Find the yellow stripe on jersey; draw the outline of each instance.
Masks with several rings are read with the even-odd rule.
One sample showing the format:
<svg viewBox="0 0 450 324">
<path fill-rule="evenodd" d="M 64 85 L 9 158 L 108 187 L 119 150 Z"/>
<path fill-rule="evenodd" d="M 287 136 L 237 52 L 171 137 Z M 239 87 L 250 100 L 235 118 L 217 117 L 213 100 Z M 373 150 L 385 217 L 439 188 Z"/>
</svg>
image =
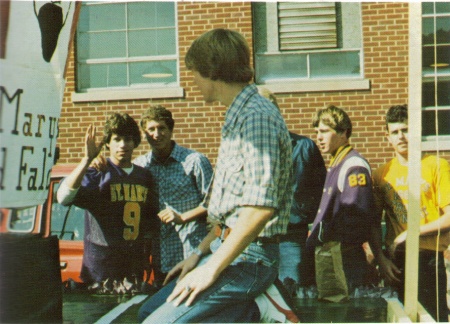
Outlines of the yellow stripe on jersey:
<svg viewBox="0 0 450 324">
<path fill-rule="evenodd" d="M 339 164 L 342 160 L 353 148 L 348 144 L 344 146 L 342 146 L 340 147 L 330 161 L 329 167 L 333 167 Z"/>
</svg>

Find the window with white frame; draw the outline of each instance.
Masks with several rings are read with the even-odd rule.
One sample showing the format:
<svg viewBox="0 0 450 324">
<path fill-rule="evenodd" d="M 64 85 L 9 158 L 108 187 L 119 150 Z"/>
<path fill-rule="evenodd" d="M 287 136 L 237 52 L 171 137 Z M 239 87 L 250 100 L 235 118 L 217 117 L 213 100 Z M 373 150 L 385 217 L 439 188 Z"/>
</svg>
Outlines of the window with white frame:
<svg viewBox="0 0 450 324">
<path fill-rule="evenodd" d="M 253 11 L 253 23 L 255 63 L 255 80 L 257 84 L 271 84 L 279 82 L 318 81 L 332 81 L 359 80 L 363 79 L 362 35 L 361 14 L 361 4 L 357 2 L 256 2 L 252 3 Z M 329 85 L 339 86 L 336 82 Z M 363 86 L 369 86 L 367 81 Z"/>
<path fill-rule="evenodd" d="M 424 142 L 431 141 L 435 141 L 437 135 L 448 143 L 450 140 L 450 32 L 450 2 L 423 2 L 422 5 L 422 134 Z"/>
<path fill-rule="evenodd" d="M 179 85 L 176 10 L 175 2 L 82 2 L 76 37 L 76 70 L 77 92 L 82 93 L 108 91 L 112 93 L 118 91 L 165 88 Z"/>
</svg>

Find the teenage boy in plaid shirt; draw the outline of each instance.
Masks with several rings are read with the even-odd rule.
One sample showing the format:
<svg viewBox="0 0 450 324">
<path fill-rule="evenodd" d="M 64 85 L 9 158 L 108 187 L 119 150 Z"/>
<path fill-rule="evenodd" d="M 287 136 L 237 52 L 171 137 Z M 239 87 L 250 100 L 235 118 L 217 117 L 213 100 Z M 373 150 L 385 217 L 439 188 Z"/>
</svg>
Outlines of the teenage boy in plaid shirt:
<svg viewBox="0 0 450 324">
<path fill-rule="evenodd" d="M 158 185 L 159 203 L 159 217 L 162 223 L 160 231 L 159 242 L 155 240 L 153 244 L 153 260 L 158 265 L 160 259 L 162 274 L 157 276 L 157 284 L 161 284 L 168 271 L 181 261 L 190 256 L 194 250 L 207 234 L 206 221 L 206 210 L 201 204 L 205 197 L 212 177 L 212 167 L 208 159 L 202 154 L 193 150 L 178 145 L 172 138 L 175 122 L 170 111 L 162 106 L 158 105 L 149 107 L 142 115 L 140 125 L 151 148 L 150 152 L 135 159 L 133 163 L 150 171 Z"/>
<path fill-rule="evenodd" d="M 257 322 L 269 320 L 265 310 L 257 308 L 254 299 L 260 305 L 266 303 L 265 297 L 259 296 L 271 288 L 278 274 L 278 257 L 279 249 L 277 236 L 286 233 L 292 197 L 292 147 L 287 128 L 279 110 L 268 100 L 259 95 L 255 85 L 250 84 L 253 74 L 250 64 L 250 52 L 247 42 L 239 33 L 223 29 L 215 29 L 204 34 L 194 41 L 185 58 L 187 68 L 193 72 L 195 82 L 207 103 L 218 101 L 228 106 L 222 131 L 222 138 L 214 177 L 205 203 L 211 221 L 218 224 L 207 236 L 192 255 L 169 272 L 167 281 L 179 274 L 179 279 L 166 286 L 158 294 L 167 294 L 167 289 L 171 292 L 166 302 L 147 317 L 146 322 L 152 323 L 173 322 Z M 149 314 L 151 300 L 140 309 L 141 320 Z M 282 320 L 299 321 L 292 311 L 288 309 Z M 277 295 L 281 305 L 288 308 L 281 297 Z"/>
</svg>

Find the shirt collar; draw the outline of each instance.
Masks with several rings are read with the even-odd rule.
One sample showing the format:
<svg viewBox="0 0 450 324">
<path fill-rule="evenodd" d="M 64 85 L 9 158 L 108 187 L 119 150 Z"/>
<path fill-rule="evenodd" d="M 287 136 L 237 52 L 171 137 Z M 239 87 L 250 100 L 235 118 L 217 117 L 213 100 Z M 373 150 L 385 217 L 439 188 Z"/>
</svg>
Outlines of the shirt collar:
<svg viewBox="0 0 450 324">
<path fill-rule="evenodd" d="M 110 166 L 111 167 L 116 170 L 116 171 L 119 175 L 123 176 L 131 174 L 131 173 L 134 170 L 133 163 L 131 167 L 131 172 L 126 172 L 124 169 L 113 163 L 109 157 L 107 159 L 107 162 Z"/>
<path fill-rule="evenodd" d="M 173 149 L 170 155 L 170 157 L 179 162 L 181 162 L 183 158 L 183 153 L 182 148 L 173 141 Z"/>
<path fill-rule="evenodd" d="M 339 164 L 348 153 L 353 149 L 349 143 L 338 148 L 335 155 L 331 158 L 329 166 L 332 167 L 333 167 Z"/>
<path fill-rule="evenodd" d="M 182 160 L 182 148 L 174 141 L 172 141 L 173 147 L 173 148 L 168 158 L 164 161 L 162 161 L 156 157 L 153 153 L 152 151 L 151 156 L 151 158 L 150 159 L 160 163 L 163 163 L 169 160 L 170 159 L 172 159 L 179 162 Z"/>
<path fill-rule="evenodd" d="M 234 126 L 239 116 L 243 113 L 242 110 L 249 99 L 254 95 L 258 93 L 257 87 L 253 84 L 249 84 L 243 88 L 243 89 L 236 97 L 233 101 L 226 113 L 225 118 L 225 122 L 222 129 L 222 135 L 228 133 Z"/>
</svg>

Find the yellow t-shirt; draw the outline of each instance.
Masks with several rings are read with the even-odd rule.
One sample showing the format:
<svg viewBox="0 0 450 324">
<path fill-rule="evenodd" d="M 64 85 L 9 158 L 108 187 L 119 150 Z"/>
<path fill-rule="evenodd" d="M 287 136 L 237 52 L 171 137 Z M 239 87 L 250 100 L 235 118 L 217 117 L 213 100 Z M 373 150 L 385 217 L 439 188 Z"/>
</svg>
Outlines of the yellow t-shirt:
<svg viewBox="0 0 450 324">
<path fill-rule="evenodd" d="M 374 192 L 377 204 L 386 211 L 386 246 L 390 246 L 393 242 L 396 236 L 407 229 L 408 178 L 408 167 L 400 164 L 396 157 L 373 172 L 373 176 Z M 421 214 L 420 225 L 425 224 L 435 220 L 440 217 L 440 209 L 450 204 L 450 170 L 449 163 L 445 160 L 430 155 L 422 158 L 421 210 Z M 420 239 L 419 248 L 429 250 L 435 250 L 437 235 L 423 235 Z M 442 230 L 439 245 L 439 250 L 445 250 L 450 242 L 450 232 Z"/>
</svg>

